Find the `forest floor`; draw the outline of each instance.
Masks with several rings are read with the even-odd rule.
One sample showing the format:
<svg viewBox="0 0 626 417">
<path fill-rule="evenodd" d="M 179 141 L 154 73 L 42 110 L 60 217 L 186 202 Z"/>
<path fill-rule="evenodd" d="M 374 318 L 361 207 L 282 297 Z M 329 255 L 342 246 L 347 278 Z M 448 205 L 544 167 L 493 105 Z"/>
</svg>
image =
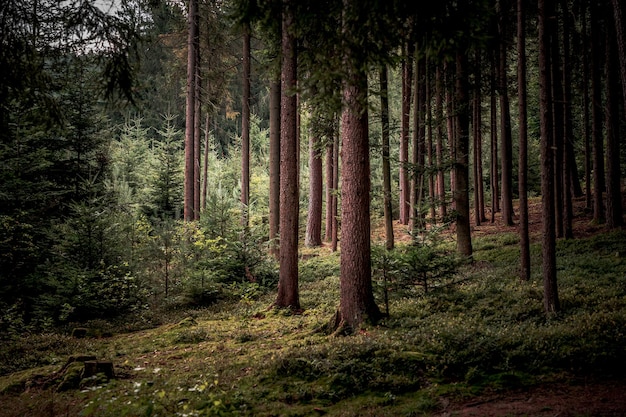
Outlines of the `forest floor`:
<svg viewBox="0 0 626 417">
<path fill-rule="evenodd" d="M 498 213 L 494 221 L 473 227 L 476 264 L 464 267 L 449 285 L 443 285 L 426 293 L 417 285 L 405 297 L 391 292 L 390 316 L 377 326 L 366 326 L 350 337 L 330 337 L 322 331 L 336 311 L 339 296 L 339 257 L 325 248 L 303 251 L 300 267 L 300 298 L 304 310 L 298 314 L 269 308 L 275 296 L 273 292 L 159 318 L 142 330 L 111 329 L 106 321 L 79 324 L 90 330 L 87 338 L 76 339 L 65 333 L 27 334 L 0 345 L 0 369 L 8 369 L 4 361 L 14 363 L 17 371 L 0 373 L 0 417 L 81 416 L 109 417 L 140 416 L 318 416 L 365 417 L 370 416 L 491 417 L 604 417 L 626 416 L 626 232 L 611 232 L 593 222 L 581 199 L 575 202 L 574 241 L 558 241 L 559 292 L 565 310 L 557 317 L 546 317 L 542 308 L 540 199 L 530 200 L 533 279 L 521 283 L 516 270 L 520 252 L 516 226 L 503 226 Z M 80 376 L 88 368 L 69 360 L 85 353 L 114 364 L 116 379 Z M 405 226 L 395 224 L 397 241 L 409 241 Z M 453 249 L 454 230 L 441 232 L 446 245 Z M 372 239 L 380 241 L 384 232 L 375 227 Z"/>
<path fill-rule="evenodd" d="M 566 379 L 555 382 L 543 383 L 522 389 L 508 390 L 478 395 L 467 401 L 456 401 L 442 400 L 443 411 L 436 417 L 498 417 L 502 416 L 513 417 L 531 416 L 544 417 L 577 417 L 626 416 L 626 374 L 624 378 L 607 381 L 599 379 Z M 575 238 L 584 238 L 606 232 L 604 225 L 593 222 L 590 210 L 585 207 L 585 197 L 574 199 L 573 210 L 573 232 Z M 516 226 L 507 226 L 502 220 L 500 213 L 496 214 L 491 222 L 491 212 L 486 212 L 486 219 L 476 226 L 475 210 L 471 210 L 472 237 L 510 233 L 518 230 L 519 218 L 517 210 L 514 219 Z M 542 234 L 542 207 L 540 198 L 529 199 L 529 235 L 532 242 L 540 242 Z M 411 238 L 403 224 L 394 222 L 394 234 L 399 237 L 399 241 L 408 242 Z M 384 235 L 384 230 L 378 230 L 379 239 Z M 626 192 L 624 196 L 623 207 L 626 207 Z M 451 229 L 446 232 L 451 234 L 455 231 Z"/>
</svg>

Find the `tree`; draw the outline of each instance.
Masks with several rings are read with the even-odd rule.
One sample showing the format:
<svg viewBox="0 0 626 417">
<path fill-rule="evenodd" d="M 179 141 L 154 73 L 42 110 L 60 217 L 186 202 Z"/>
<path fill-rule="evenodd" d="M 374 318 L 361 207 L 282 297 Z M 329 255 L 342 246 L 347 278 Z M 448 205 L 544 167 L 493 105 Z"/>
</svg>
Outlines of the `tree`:
<svg viewBox="0 0 626 417">
<path fill-rule="evenodd" d="M 277 240 L 279 236 L 280 189 L 280 143 L 281 129 L 280 125 L 281 117 L 281 84 L 280 80 L 274 80 L 270 82 L 270 129 L 269 138 L 270 142 L 269 159 L 270 164 L 269 171 L 270 180 L 269 201 L 269 234 L 271 251 L 278 259 L 279 248 Z"/>
<path fill-rule="evenodd" d="M 382 146 L 383 191 L 385 227 L 386 249 L 390 250 L 394 248 L 393 212 L 391 193 L 391 174 L 389 145 L 389 115 L 388 92 L 388 85 L 387 68 L 385 64 L 379 71 L 381 110 Z"/>
<path fill-rule="evenodd" d="M 196 159 L 195 150 L 195 119 L 196 101 L 197 57 L 196 52 L 198 36 L 198 0 L 189 0 L 188 18 L 187 65 L 186 109 L 185 151 L 184 200 L 184 219 L 192 222 L 195 218 L 195 163 Z"/>
<path fill-rule="evenodd" d="M 376 322 L 382 315 L 374 299 L 371 275 L 370 216 L 370 174 L 367 96 L 367 74 L 365 70 L 365 58 L 361 52 L 360 42 L 365 41 L 367 35 L 363 33 L 364 18 L 364 6 L 358 0 L 343 0 L 344 11 L 342 31 L 345 41 L 343 48 L 344 69 L 345 73 L 342 83 L 343 93 L 343 111 L 341 119 L 342 141 L 342 153 L 341 164 L 342 180 L 341 197 L 342 201 L 341 220 L 342 230 L 340 272 L 340 305 L 334 325 L 341 331 L 353 332 L 365 321 Z"/>
<path fill-rule="evenodd" d="M 602 195 L 605 187 L 604 178 L 604 167 L 602 101 L 602 82 L 601 78 L 602 58 L 602 51 L 603 40 L 600 31 L 601 20 L 599 20 L 601 12 L 597 3 L 592 0 L 590 8 L 591 54 L 592 58 L 590 63 L 592 123 L 592 152 L 593 156 L 592 160 L 593 174 L 593 218 L 596 223 L 605 223 L 605 215 Z"/>
<path fill-rule="evenodd" d="M 243 74 L 242 114 L 241 118 L 242 128 L 241 146 L 242 154 L 241 189 L 242 219 L 242 226 L 247 227 L 249 223 L 250 176 L 250 40 L 251 36 L 250 31 L 250 24 L 246 21 L 243 26 L 243 60 L 242 58 Z"/>
<path fill-rule="evenodd" d="M 622 86 L 623 100 L 625 107 L 626 105 L 626 30 L 624 27 L 623 14 L 624 16 L 624 4 L 619 0 L 612 0 L 614 20 L 616 33 L 617 45 L 617 49 L 619 60 L 620 77 Z"/>
<path fill-rule="evenodd" d="M 401 127 L 399 157 L 399 191 L 400 199 L 399 203 L 400 217 L 400 223 L 406 225 L 409 223 L 410 213 L 410 178 L 408 169 L 409 157 L 409 129 L 413 72 L 413 61 L 414 43 L 409 41 L 406 45 L 406 55 L 403 59 L 402 64 L 402 102 Z"/>
<path fill-rule="evenodd" d="M 305 245 L 309 247 L 314 247 L 321 246 L 322 202 L 323 189 L 322 184 L 323 180 L 322 157 L 320 150 L 320 142 L 319 135 L 311 128 L 309 140 L 309 201 L 305 239 Z"/>
<path fill-rule="evenodd" d="M 283 4 L 282 23 L 282 55 L 281 78 L 281 126 L 280 149 L 280 230 L 279 275 L 278 294 L 275 303 L 276 307 L 288 307 L 295 310 L 300 309 L 298 282 L 298 241 L 299 203 L 298 156 L 299 140 L 297 133 L 297 98 L 295 92 L 297 76 L 296 70 L 297 58 L 295 29 L 294 0 L 285 0 Z"/>
<path fill-rule="evenodd" d="M 560 309 L 558 294 L 556 269 L 554 203 L 554 186 L 553 144 L 552 91 L 551 86 L 550 37 L 554 30 L 550 19 L 553 15 L 549 6 L 552 2 L 544 0 L 538 0 L 539 59 L 540 83 L 540 118 L 541 140 L 541 177 L 543 237 L 542 246 L 543 287 L 544 291 L 543 299 L 545 313 L 557 313 Z"/>
<path fill-rule="evenodd" d="M 530 280 L 530 255 L 529 232 L 528 195 L 527 183 L 528 165 L 528 136 L 527 131 L 528 127 L 527 116 L 527 98 L 526 51 L 526 9 L 525 0 L 517 0 L 517 55 L 519 122 L 519 152 L 518 175 L 519 203 L 520 257 L 520 276 L 522 280 Z"/>
</svg>

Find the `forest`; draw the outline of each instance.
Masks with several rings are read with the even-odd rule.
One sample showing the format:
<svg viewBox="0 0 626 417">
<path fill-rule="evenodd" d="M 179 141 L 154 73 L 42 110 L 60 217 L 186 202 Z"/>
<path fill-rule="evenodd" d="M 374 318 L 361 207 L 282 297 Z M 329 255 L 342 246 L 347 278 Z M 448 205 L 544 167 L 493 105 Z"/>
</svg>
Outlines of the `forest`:
<svg viewBox="0 0 626 417">
<path fill-rule="evenodd" d="M 4 0 L 0 6 L 0 399 L 0 416 L 306 416 L 421 416 L 624 415 L 626 411 L 626 231 L 624 224 L 626 157 L 626 4 L 619 0 L 443 0 L 431 3 L 390 0 Z"/>
</svg>

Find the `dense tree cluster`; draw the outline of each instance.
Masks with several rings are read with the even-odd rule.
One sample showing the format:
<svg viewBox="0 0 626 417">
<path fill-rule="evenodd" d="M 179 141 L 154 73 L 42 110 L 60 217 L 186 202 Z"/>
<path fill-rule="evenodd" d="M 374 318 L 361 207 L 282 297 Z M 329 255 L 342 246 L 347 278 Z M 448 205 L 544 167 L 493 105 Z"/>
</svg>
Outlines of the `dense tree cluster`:
<svg viewBox="0 0 626 417">
<path fill-rule="evenodd" d="M 341 297 L 335 325 L 342 332 L 356 329 L 363 321 L 381 318 L 371 285 L 371 219 L 384 217 L 387 249 L 394 248 L 393 222 L 402 223 L 416 245 L 423 244 L 432 230 L 453 225 L 459 255 L 472 259 L 472 226 L 496 219 L 521 234 L 521 279 L 530 279 L 528 196 L 542 194 L 544 306 L 547 313 L 559 311 L 555 250 L 556 238 L 573 238 L 573 199 L 584 198 L 594 221 L 615 229 L 623 225 L 621 181 L 624 164 L 624 108 L 626 103 L 625 6 L 618 0 L 563 0 L 559 1 L 467 0 L 424 3 L 400 1 L 191 0 L 184 2 L 126 0 L 105 11 L 92 1 L 6 0 L 0 8 L 0 107 L 0 310 L 15 311 L 27 322 L 49 316 L 54 321 L 109 314 L 122 304 L 127 310 L 175 293 L 175 283 L 188 280 L 206 296 L 205 277 L 274 286 L 263 254 L 271 253 L 279 262 L 276 306 L 299 310 L 298 246 L 321 246 L 323 236 L 333 250 L 341 250 Z M 204 257 L 228 254 L 218 266 Z"/>
</svg>

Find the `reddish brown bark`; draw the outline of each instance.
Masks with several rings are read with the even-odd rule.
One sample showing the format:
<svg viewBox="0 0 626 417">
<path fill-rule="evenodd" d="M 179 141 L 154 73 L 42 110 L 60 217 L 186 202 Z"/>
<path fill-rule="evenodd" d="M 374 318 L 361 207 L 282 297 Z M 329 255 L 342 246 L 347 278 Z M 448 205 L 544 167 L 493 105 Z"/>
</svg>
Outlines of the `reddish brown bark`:
<svg viewBox="0 0 626 417">
<path fill-rule="evenodd" d="M 309 201 L 306 232 L 305 237 L 305 245 L 309 247 L 321 246 L 322 206 L 323 184 L 322 156 L 319 147 L 319 139 L 317 135 L 312 132 L 309 139 Z"/>
<path fill-rule="evenodd" d="M 441 67 L 437 65 L 436 72 L 435 113 L 435 119 L 437 136 L 436 139 L 436 151 L 437 177 L 437 199 L 440 209 L 440 216 L 443 220 L 447 215 L 446 195 L 445 176 L 443 166 L 444 151 L 443 140 L 444 135 L 443 130 L 443 98 L 441 72 Z"/>
<path fill-rule="evenodd" d="M 185 150 L 184 191 L 184 221 L 193 221 L 195 216 L 194 212 L 195 192 L 195 133 L 196 75 L 196 52 L 195 52 L 198 29 L 198 4 L 197 0 L 189 0 L 188 23 L 188 39 L 187 46 L 188 50 L 187 61 L 186 109 Z"/>
<path fill-rule="evenodd" d="M 280 110 L 281 104 L 281 89 L 280 80 L 270 82 L 270 102 L 269 161 L 269 174 L 270 178 L 269 199 L 269 226 L 270 252 L 276 257 L 278 257 L 279 247 L 277 240 L 279 236 L 280 186 L 280 135 L 281 130 L 280 126 L 281 114 Z"/>
<path fill-rule="evenodd" d="M 410 175 L 407 167 L 409 160 L 409 127 L 411 106 L 413 71 L 413 57 L 414 45 L 409 42 L 405 59 L 402 62 L 402 105 L 399 162 L 399 209 L 400 223 L 406 225 L 409 223 L 410 213 Z"/>
<path fill-rule="evenodd" d="M 385 227 L 386 249 L 390 250 L 394 248 L 394 236 L 392 212 L 393 213 L 391 193 L 391 178 L 389 132 L 389 115 L 388 92 L 388 85 L 387 68 L 385 65 L 380 71 L 379 77 L 381 93 L 381 111 L 382 143 L 382 158 L 383 180 L 383 200 L 384 211 Z"/>
<path fill-rule="evenodd" d="M 280 242 L 278 295 L 274 305 L 281 307 L 300 308 L 298 281 L 298 221 L 299 217 L 298 158 L 299 139 L 297 133 L 297 98 L 295 92 L 297 76 L 296 39 L 293 33 L 295 20 L 292 0 L 286 0 L 283 4 L 282 29 L 281 103 L 280 196 Z"/>
</svg>

